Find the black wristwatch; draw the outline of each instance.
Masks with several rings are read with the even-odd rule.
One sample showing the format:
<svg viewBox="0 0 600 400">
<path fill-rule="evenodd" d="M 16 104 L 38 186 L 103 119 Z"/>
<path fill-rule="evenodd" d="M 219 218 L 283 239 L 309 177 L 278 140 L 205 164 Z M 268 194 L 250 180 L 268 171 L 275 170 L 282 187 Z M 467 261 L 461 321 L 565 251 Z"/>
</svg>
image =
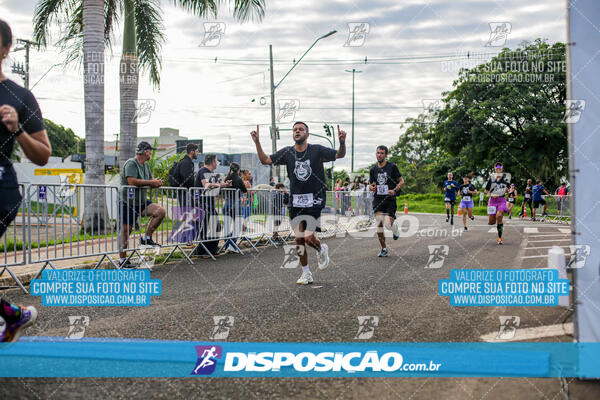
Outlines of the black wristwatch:
<svg viewBox="0 0 600 400">
<path fill-rule="evenodd" d="M 16 131 L 12 132 L 14 137 L 17 137 L 24 132 L 22 125 L 22 124 L 19 123 L 18 125 L 18 129 Z"/>
</svg>

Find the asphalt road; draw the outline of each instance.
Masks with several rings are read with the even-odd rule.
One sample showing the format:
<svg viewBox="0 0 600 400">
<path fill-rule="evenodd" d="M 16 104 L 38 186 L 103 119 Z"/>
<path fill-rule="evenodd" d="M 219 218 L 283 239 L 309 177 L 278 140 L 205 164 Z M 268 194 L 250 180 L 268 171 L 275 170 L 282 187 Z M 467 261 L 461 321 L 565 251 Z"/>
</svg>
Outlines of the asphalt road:
<svg viewBox="0 0 600 400">
<path fill-rule="evenodd" d="M 538 227 L 537 235 L 563 234 L 549 239 L 558 240 L 570 236 L 554 225 L 515 221 L 505 222 L 504 245 L 498 246 L 485 218 L 477 217 L 466 233 L 462 229 L 462 221 L 458 221 L 453 236 L 444 216 L 418 215 L 419 234 L 394 240 L 388 239 L 389 258 L 378 258 L 379 244 L 371 233 L 324 239 L 329 246 L 331 265 L 326 271 L 318 271 L 314 251 L 308 254 L 315 281 L 314 285 L 300 286 L 294 283 L 300 275 L 300 268 L 282 268 L 286 259 L 284 248 L 259 248 L 259 254 L 246 250 L 244 256 L 232 254 L 219 257 L 217 261 L 199 260 L 193 265 L 178 263 L 153 268 L 152 278 L 162 280 L 162 296 L 153 298 L 151 307 L 93 307 L 42 307 L 39 299 L 14 291 L 7 293 L 12 301 L 37 306 L 40 311 L 39 323 L 27 330 L 29 336 L 65 336 L 69 329 L 68 317 L 86 315 L 91 319 L 84 336 L 201 341 L 211 341 L 214 325 L 213 316 L 230 316 L 235 319 L 227 341 L 357 341 L 358 316 L 377 316 L 380 320 L 369 341 L 420 342 L 480 342 L 483 335 L 499 331 L 499 316 L 520 316 L 519 329 L 570 322 L 570 313 L 561 307 L 451 307 L 448 298 L 438 296 L 438 280 L 449 276 L 449 269 L 470 268 L 526 268 L 545 267 L 544 246 L 533 243 L 544 239 L 524 232 L 524 227 Z M 255 379 L 170 379 L 7 379 L 0 381 L 0 397 L 41 399 L 54 398 L 360 398 L 367 397 L 425 399 L 437 398 L 458 399 L 562 399 L 559 379 L 503 378 L 437 378 Z M 600 399 L 600 384 L 569 379 L 571 399 Z M 447 245 L 449 250 L 441 268 L 427 268 L 430 245 Z M 560 335 L 543 341 L 571 341 L 568 335 Z"/>
</svg>

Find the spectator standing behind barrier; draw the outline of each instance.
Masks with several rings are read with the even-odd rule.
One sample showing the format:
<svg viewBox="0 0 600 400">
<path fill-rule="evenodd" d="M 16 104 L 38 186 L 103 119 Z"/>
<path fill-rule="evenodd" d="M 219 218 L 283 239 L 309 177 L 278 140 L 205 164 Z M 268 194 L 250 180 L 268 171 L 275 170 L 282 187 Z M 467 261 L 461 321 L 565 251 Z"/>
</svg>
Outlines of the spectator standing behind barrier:
<svg viewBox="0 0 600 400">
<path fill-rule="evenodd" d="M 243 195 L 242 200 L 242 216 L 245 222 L 250 216 L 252 209 L 253 198 L 252 193 L 246 191 L 245 195 Z M 252 185 L 252 181 L 253 177 L 249 169 L 244 169 L 242 172 L 242 178 L 246 188 L 251 190 Z M 244 231 L 246 225 L 244 223 Z"/>
<path fill-rule="evenodd" d="M 533 186 L 532 191 L 533 203 L 532 216 L 532 220 L 535 221 L 536 219 L 536 209 L 541 205 L 543 205 L 542 217 L 547 215 L 546 211 L 547 207 L 547 204 L 545 200 L 542 196 L 542 194 L 549 195 L 551 194 L 546 190 L 542 184 L 541 180 L 537 180 L 535 185 Z"/>
<path fill-rule="evenodd" d="M 555 194 L 557 197 L 557 208 L 560 216 L 564 215 L 564 206 L 566 197 L 569 193 L 569 189 L 564 182 L 556 189 Z"/>
<path fill-rule="evenodd" d="M 205 190 L 200 193 L 199 199 L 195 201 L 195 205 L 203 209 L 204 213 L 201 225 L 200 238 L 203 241 L 204 245 L 210 254 L 215 255 L 218 248 L 219 240 L 206 241 L 216 237 L 219 229 L 218 215 L 215 208 L 214 197 L 219 194 L 218 191 Z M 213 172 L 219 164 L 215 154 L 206 154 L 204 162 L 205 166 L 201 168 L 195 178 L 195 182 L 194 186 L 206 189 L 215 189 L 231 187 L 231 182 L 217 183 L 215 174 Z M 194 255 L 210 256 L 203 247 L 199 247 Z"/>
<path fill-rule="evenodd" d="M 275 189 L 277 189 L 273 191 L 273 203 L 272 212 L 274 220 L 274 232 L 272 238 L 273 241 L 279 243 L 283 242 L 278 233 L 278 228 L 284 220 L 287 213 L 287 209 L 289 205 L 289 194 L 285 188 L 284 184 L 279 183 L 275 185 Z"/>
<path fill-rule="evenodd" d="M 51 154 L 51 148 L 38 103 L 32 93 L 6 77 L 2 71 L 2 61 L 8 57 L 12 43 L 12 32 L 8 24 L 0 19 L 0 197 L 0 239 L 4 234 L 7 228 L 16 217 L 22 200 L 15 171 L 12 165 L 11 157 L 16 140 L 25 154 L 36 165 L 42 166 L 46 164 Z M 3 298 L 0 303 L 0 342 L 14 342 L 18 340 L 23 329 L 34 324 L 37 317 L 37 310 L 32 306 L 25 307 L 11 303 Z M 6 369 L 10 368 L 11 362 L 6 360 L 4 364 Z"/>
<path fill-rule="evenodd" d="M 199 153 L 198 145 L 193 143 L 189 143 L 186 148 L 186 155 L 178 162 L 177 167 L 176 174 L 179 187 L 190 188 L 194 186 L 195 181 L 194 160 L 198 159 Z M 183 207 L 187 206 L 187 196 L 178 196 L 179 204 Z"/>
<path fill-rule="evenodd" d="M 241 216 L 241 196 L 247 192 L 247 188 L 240 176 L 240 165 L 232 161 L 229 172 L 224 181 L 231 181 L 231 187 L 236 190 L 227 190 L 225 202 L 223 209 L 224 221 L 225 226 L 224 231 L 226 238 L 233 237 L 235 238 L 240 232 L 241 227 L 239 223 Z M 230 238 L 228 239 L 224 250 L 229 251 L 238 252 L 238 250 Z M 232 223 L 233 225 L 233 232 L 232 229 Z"/>
<path fill-rule="evenodd" d="M 145 233 L 140 239 L 140 245 L 159 246 L 152 239 L 152 235 L 164 218 L 166 213 L 164 208 L 148 200 L 147 187 L 156 188 L 161 187 L 163 183 L 162 179 L 154 179 L 147 161 L 151 159 L 154 148 L 147 142 L 143 141 L 138 144 L 135 157 L 130 159 L 125 162 L 121 171 L 121 202 L 122 240 L 120 252 L 120 267 L 125 268 L 134 268 L 127 258 L 125 250 L 128 246 L 128 240 L 136 221 L 139 216 L 146 216 L 150 217 L 145 229 Z"/>
</svg>

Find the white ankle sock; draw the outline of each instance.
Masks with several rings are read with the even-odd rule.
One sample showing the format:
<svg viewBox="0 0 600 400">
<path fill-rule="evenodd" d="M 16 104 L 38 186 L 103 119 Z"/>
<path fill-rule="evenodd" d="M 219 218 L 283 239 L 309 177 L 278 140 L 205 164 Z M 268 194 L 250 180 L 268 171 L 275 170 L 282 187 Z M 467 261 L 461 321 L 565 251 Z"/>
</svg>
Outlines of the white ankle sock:
<svg viewBox="0 0 600 400">
<path fill-rule="evenodd" d="M 304 272 L 310 272 L 309 265 L 305 265 L 307 266 L 302 266 L 303 273 Z"/>
</svg>

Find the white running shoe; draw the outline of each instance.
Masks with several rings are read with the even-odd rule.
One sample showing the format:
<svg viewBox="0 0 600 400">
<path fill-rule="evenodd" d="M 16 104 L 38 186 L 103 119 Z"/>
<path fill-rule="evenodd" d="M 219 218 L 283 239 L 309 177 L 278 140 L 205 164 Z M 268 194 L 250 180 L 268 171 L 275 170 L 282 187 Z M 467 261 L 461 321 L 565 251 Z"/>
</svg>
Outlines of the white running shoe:
<svg viewBox="0 0 600 400">
<path fill-rule="evenodd" d="M 317 252 L 318 262 L 318 266 L 320 270 L 323 270 L 327 268 L 329 264 L 328 247 L 326 244 L 321 244 L 321 250 Z"/>
<path fill-rule="evenodd" d="M 303 271 L 302 275 L 301 276 L 297 281 L 296 283 L 302 285 L 312 284 L 313 282 L 312 273 L 309 271 Z"/>
</svg>

